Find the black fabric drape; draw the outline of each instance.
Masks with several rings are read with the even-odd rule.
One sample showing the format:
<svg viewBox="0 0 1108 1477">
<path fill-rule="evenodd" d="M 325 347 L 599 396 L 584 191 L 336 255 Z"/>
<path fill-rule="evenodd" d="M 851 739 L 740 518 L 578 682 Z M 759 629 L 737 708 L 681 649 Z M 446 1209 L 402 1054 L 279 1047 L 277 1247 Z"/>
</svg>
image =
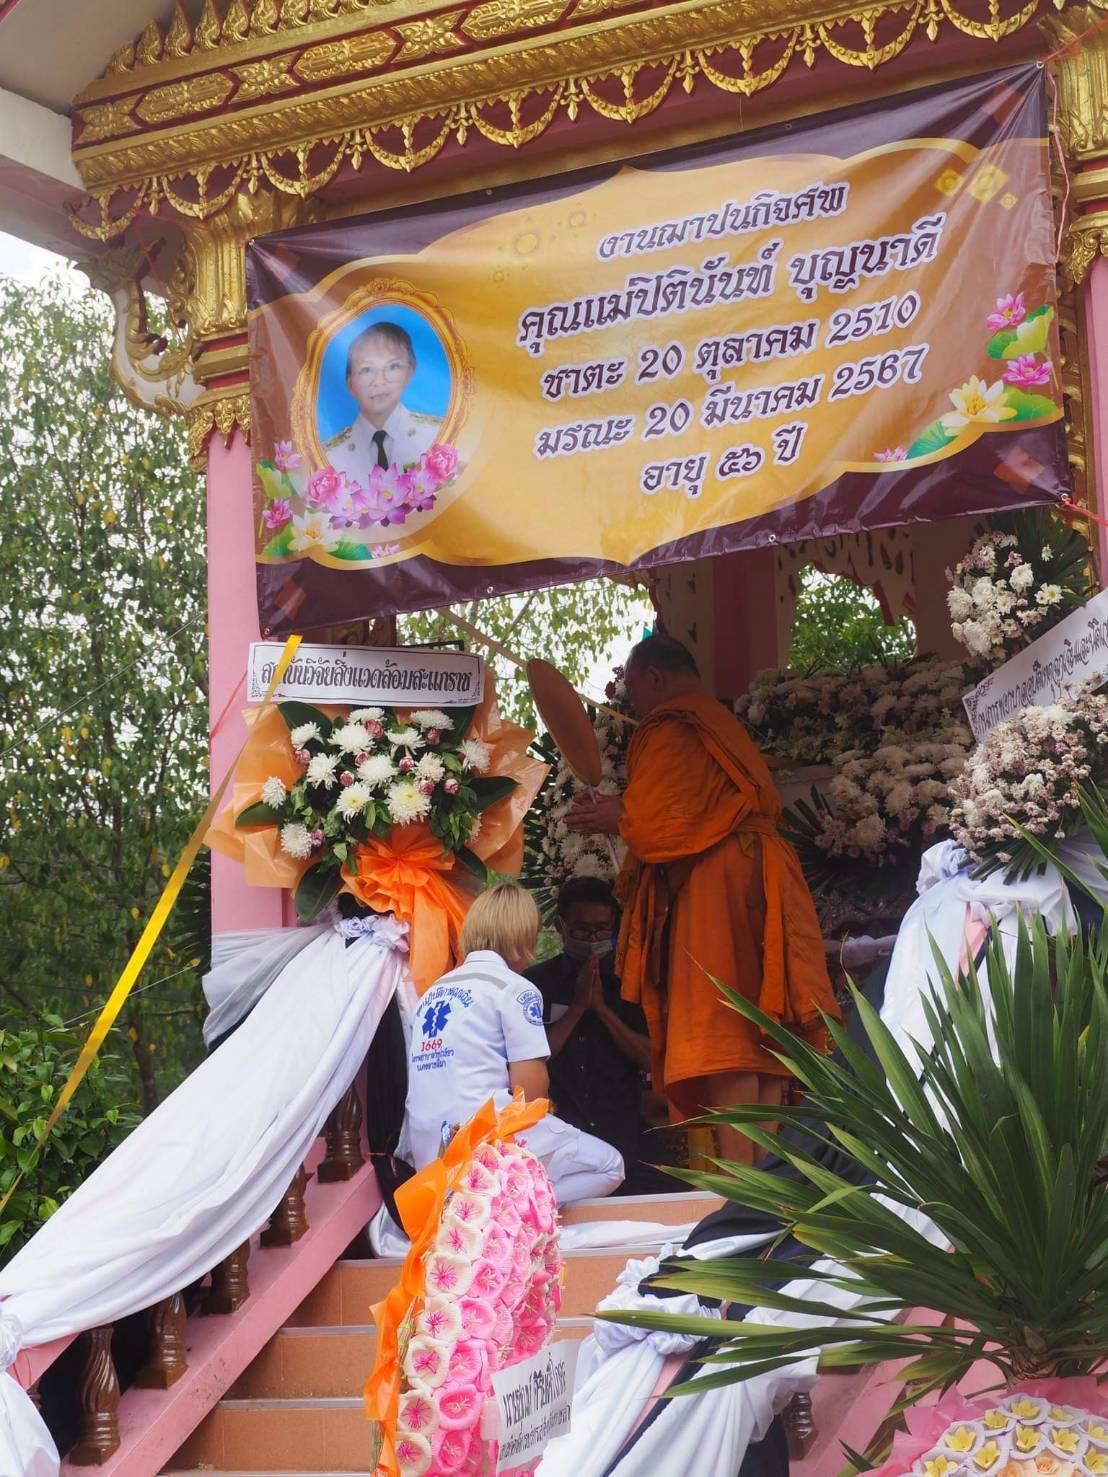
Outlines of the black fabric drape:
<svg viewBox="0 0 1108 1477">
<path fill-rule="evenodd" d="M 397 1225 L 401 1224 L 395 1202 L 395 1191 L 415 1173 L 413 1167 L 395 1156 L 404 1117 L 407 1085 L 407 1058 L 408 1044 L 397 998 L 393 996 L 381 1020 L 366 1057 L 366 1115 L 368 1144 L 378 1184 L 390 1216 Z"/>
</svg>

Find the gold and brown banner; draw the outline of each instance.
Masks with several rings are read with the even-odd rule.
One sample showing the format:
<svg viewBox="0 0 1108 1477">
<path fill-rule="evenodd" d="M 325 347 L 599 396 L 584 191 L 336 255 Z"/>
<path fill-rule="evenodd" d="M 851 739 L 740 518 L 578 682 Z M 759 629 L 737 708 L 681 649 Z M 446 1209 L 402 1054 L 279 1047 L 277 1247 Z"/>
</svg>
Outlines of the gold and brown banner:
<svg viewBox="0 0 1108 1477">
<path fill-rule="evenodd" d="M 248 254 L 259 596 L 263 629 L 275 633 L 834 532 L 1005 509 L 1059 498 L 1067 489 L 1054 301 L 1054 240 L 1048 174 L 1043 71 L 1033 65 L 604 169 L 259 239 Z"/>
</svg>

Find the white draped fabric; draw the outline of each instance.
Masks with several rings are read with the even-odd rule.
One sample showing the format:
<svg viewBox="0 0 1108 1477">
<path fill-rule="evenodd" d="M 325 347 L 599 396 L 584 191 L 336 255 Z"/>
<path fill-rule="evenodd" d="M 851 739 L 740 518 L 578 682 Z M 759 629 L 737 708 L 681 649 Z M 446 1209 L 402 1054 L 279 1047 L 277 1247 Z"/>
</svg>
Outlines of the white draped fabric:
<svg viewBox="0 0 1108 1477">
<path fill-rule="evenodd" d="M 203 988 L 209 1009 L 203 1025 L 203 1039 L 209 1047 L 245 1017 L 289 963 L 309 945 L 332 929 L 330 921 L 308 927 L 229 932 L 212 936 L 212 968 L 203 980 Z"/>
<path fill-rule="evenodd" d="M 1010 963 L 1014 955 L 1019 917 L 1041 916 L 1051 933 L 1075 928 L 1075 916 L 1061 873 L 1052 865 L 1023 882 L 1005 883 L 1001 874 L 974 881 L 965 854 L 950 841 L 931 848 L 923 857 L 916 900 L 902 921 L 890 963 L 880 1017 L 912 1060 L 912 1040 L 926 1048 L 931 1038 L 921 1002 L 929 982 L 938 983 L 933 944 L 954 974 L 959 968 L 967 923 L 996 919 Z M 727 1388 L 672 1399 L 612 1470 L 616 1477 L 682 1477 L 689 1472 L 737 1472 L 749 1444 L 765 1435 L 774 1416 L 798 1390 L 809 1389 L 816 1379 L 816 1359 L 808 1359 Z M 672 1336 L 598 1324 L 580 1353 L 571 1432 L 550 1444 L 537 1470 L 537 1477 L 603 1477 L 630 1436 L 661 1373 L 666 1354 L 673 1352 Z M 1076 837 L 1059 848 L 1061 860 L 1108 905 L 1108 886 L 1095 864 L 1101 854 L 1088 837 Z M 628 1289 L 642 1280 L 642 1264 L 630 1263 L 631 1277 L 600 1307 L 659 1306 L 670 1312 L 687 1311 L 683 1299 L 640 1299 Z M 802 1277 L 782 1290 L 796 1299 L 814 1295 L 842 1306 L 844 1322 L 858 1302 L 848 1294 Z M 825 1319 L 754 1308 L 746 1321 L 797 1326 Z M 938 1244 L 940 1239 L 930 1222 L 886 1201 L 890 1208 Z M 699 1257 L 734 1255 L 733 1244 L 711 1243 L 692 1252 Z"/>
<path fill-rule="evenodd" d="M 199 1279 L 265 1224 L 365 1056 L 384 1010 L 406 977 L 406 928 L 384 919 L 358 921 L 359 933 L 348 942 L 336 926 L 312 930 L 275 974 L 272 948 L 260 947 L 258 970 L 270 976 L 260 993 L 241 949 L 232 951 L 232 980 L 215 980 L 214 993 L 226 1006 L 222 1031 L 253 1008 L 235 1033 L 194 1071 L 85 1181 L 0 1274 L 0 1369 L 8 1370 L 18 1351 L 140 1311 Z M 59 1459 L 48 1433 L 29 1399 L 10 1374 L 0 1374 L 0 1473 L 54 1477 Z"/>
<path fill-rule="evenodd" d="M 651 1250 L 676 1240 L 677 1244 L 695 1228 L 695 1221 L 684 1225 L 626 1220 L 598 1220 L 563 1225 L 559 1233 L 559 1245 L 562 1253 L 586 1250 L 600 1250 L 609 1248 Z M 410 1240 L 391 1218 L 386 1207 L 382 1205 L 369 1223 L 368 1234 L 371 1248 L 375 1256 L 385 1258 L 404 1258 L 410 1249 Z"/>
</svg>

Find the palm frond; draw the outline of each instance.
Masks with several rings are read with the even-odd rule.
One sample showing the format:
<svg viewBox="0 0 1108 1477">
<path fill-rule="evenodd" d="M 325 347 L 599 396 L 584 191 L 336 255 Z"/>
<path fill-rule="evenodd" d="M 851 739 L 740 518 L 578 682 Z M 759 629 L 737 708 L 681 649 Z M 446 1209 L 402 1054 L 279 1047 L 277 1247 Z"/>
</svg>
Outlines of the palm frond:
<svg viewBox="0 0 1108 1477">
<path fill-rule="evenodd" d="M 1004 1379 L 1095 1371 L 1108 1357 L 1108 1198 L 1098 1183 L 1098 1168 L 1108 1150 L 1108 941 L 1049 936 L 1040 921 L 1019 925 L 1011 968 L 998 931 L 991 934 L 983 969 L 956 978 L 943 966 L 924 1001 L 930 1040 L 904 1047 L 856 990 L 853 999 L 870 1055 L 833 1027 L 840 1057 L 825 1057 L 768 1018 L 746 998 L 720 985 L 731 1006 L 762 1030 L 809 1091 L 803 1105 L 783 1109 L 777 1133 L 756 1128 L 757 1106 L 712 1113 L 771 1149 L 792 1175 L 720 1162 L 715 1172 L 681 1177 L 776 1219 L 804 1250 L 786 1261 L 739 1258 L 671 1263 L 658 1284 L 736 1304 L 819 1319 L 813 1327 L 689 1318 L 646 1312 L 605 1315 L 643 1327 L 699 1332 L 711 1339 L 712 1384 L 726 1384 L 816 1353 L 825 1367 L 911 1358 L 915 1393 L 953 1386 L 979 1360 L 990 1361 Z M 950 1327 L 890 1321 L 918 1307 L 947 1315 Z M 834 1144 L 843 1172 L 835 1173 L 810 1148 Z M 698 1377 L 684 1388 L 703 1391 L 707 1382 Z M 799 1145 L 792 1129 L 803 1129 L 808 1147 Z"/>
</svg>

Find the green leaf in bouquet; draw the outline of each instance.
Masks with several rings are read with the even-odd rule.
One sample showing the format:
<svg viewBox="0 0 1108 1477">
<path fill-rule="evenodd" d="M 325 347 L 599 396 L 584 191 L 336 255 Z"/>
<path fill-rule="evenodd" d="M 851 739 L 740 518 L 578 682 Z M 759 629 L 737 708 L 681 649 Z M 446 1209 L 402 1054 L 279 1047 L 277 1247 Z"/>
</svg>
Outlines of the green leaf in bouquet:
<svg viewBox="0 0 1108 1477">
<path fill-rule="evenodd" d="M 307 723 L 313 723 L 317 725 L 321 735 L 327 736 L 331 730 L 331 719 L 317 708 L 305 702 L 293 700 L 279 702 L 278 708 L 290 733 L 295 729 Z"/>
<path fill-rule="evenodd" d="M 1005 401 L 1017 411 L 1013 422 L 1037 420 L 1056 414 L 1059 408 L 1053 400 L 1043 395 L 1029 393 L 1015 386 L 1008 386 L 1005 392 Z"/>
<path fill-rule="evenodd" d="M 942 450 L 956 439 L 957 432 L 948 431 L 943 425 L 941 419 L 937 419 L 927 425 L 917 438 L 909 446 L 907 452 L 907 460 Z"/>
<path fill-rule="evenodd" d="M 235 828 L 244 828 L 256 826 L 270 826 L 280 824 L 282 818 L 281 811 L 263 802 L 256 802 L 246 808 L 235 817 Z"/>
<path fill-rule="evenodd" d="M 518 786 L 518 782 L 507 776 L 486 776 L 471 779 L 468 784 L 475 797 L 477 813 L 482 813 L 510 795 Z"/>
<path fill-rule="evenodd" d="M 446 738 L 455 749 L 468 734 L 474 716 L 477 710 L 475 705 L 443 707 L 442 711 L 446 712 L 452 722 L 452 726 L 447 732 Z"/>
<path fill-rule="evenodd" d="M 469 847 L 462 847 L 455 852 L 457 860 L 486 886 L 490 880 L 490 873 L 484 862 Z"/>
<path fill-rule="evenodd" d="M 1043 305 L 1028 313 L 1024 320 L 1016 327 L 1013 340 L 1002 349 L 1000 357 L 1004 359 L 1014 359 L 1020 356 L 1044 353 L 1047 347 L 1050 329 L 1054 316 L 1054 309 L 1049 305 Z"/>
<path fill-rule="evenodd" d="M 298 916 L 302 922 L 313 922 L 335 896 L 342 885 L 341 874 L 330 859 L 326 859 L 310 867 L 298 884 L 295 893 L 295 904 Z"/>
</svg>

